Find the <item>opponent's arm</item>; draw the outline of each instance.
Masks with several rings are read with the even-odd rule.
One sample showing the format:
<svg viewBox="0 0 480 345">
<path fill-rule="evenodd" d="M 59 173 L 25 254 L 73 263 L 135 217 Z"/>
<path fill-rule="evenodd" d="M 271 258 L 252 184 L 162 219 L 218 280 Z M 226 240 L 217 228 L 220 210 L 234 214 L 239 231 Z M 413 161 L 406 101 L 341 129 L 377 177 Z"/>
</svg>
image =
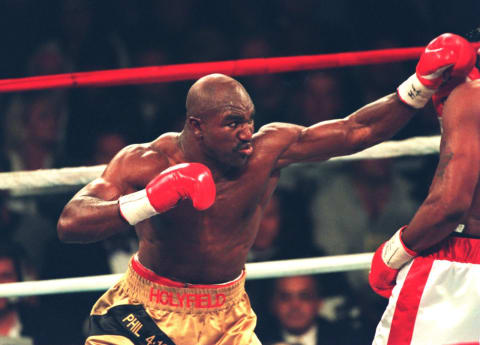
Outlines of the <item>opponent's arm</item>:
<svg viewBox="0 0 480 345">
<path fill-rule="evenodd" d="M 416 213 L 409 225 L 403 227 L 395 233 L 393 237 L 378 248 L 373 256 L 369 278 L 370 285 L 375 292 L 384 297 L 389 297 L 395 284 L 399 269 L 422 251 L 438 243 L 450 234 L 462 220 L 470 207 L 480 173 L 480 101 L 480 83 L 475 87 L 470 84 L 463 84 L 454 91 L 446 103 L 443 114 L 444 131 L 442 137 L 439 163 L 428 196 Z"/>
<path fill-rule="evenodd" d="M 344 119 L 322 122 L 307 128 L 293 125 L 290 132 L 296 133 L 293 141 L 280 157 L 277 167 L 282 167 L 292 163 L 304 161 L 318 161 L 337 156 L 355 153 L 389 138 L 408 122 L 417 109 L 422 108 L 429 100 L 437 88 L 444 82 L 445 74 L 466 76 L 473 66 L 475 59 L 475 51 L 469 42 L 459 36 L 450 34 L 444 34 L 430 42 L 421 56 L 416 68 L 416 73 L 398 87 L 397 94 L 389 95 L 360 109 Z"/>
<path fill-rule="evenodd" d="M 439 162 L 427 197 L 418 210 L 402 236 L 405 243 L 408 247 L 418 252 L 435 245 L 450 234 L 462 220 L 470 207 L 480 173 L 480 86 L 479 82 L 464 83 L 453 91 L 445 104 L 443 112 L 443 132 L 440 150 Z"/>
</svg>

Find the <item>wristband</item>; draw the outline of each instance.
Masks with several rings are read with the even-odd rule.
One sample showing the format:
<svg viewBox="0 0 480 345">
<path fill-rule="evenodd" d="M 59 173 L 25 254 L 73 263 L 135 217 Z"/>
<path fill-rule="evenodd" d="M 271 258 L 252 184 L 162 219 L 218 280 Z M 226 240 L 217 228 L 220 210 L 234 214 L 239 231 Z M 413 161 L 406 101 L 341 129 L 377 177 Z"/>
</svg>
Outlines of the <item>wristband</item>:
<svg viewBox="0 0 480 345">
<path fill-rule="evenodd" d="M 383 247 L 382 254 L 382 258 L 385 264 L 389 267 L 394 269 L 398 269 L 419 254 L 411 250 L 406 247 L 401 239 L 401 233 L 406 227 L 406 225 L 397 231 L 392 237 L 391 239 L 387 241 Z"/>
<path fill-rule="evenodd" d="M 428 102 L 436 90 L 435 89 L 431 89 L 423 85 L 415 74 L 413 74 L 397 88 L 397 93 L 401 100 L 405 103 L 417 109 L 423 108 Z"/>
<path fill-rule="evenodd" d="M 118 200 L 119 209 L 122 216 L 130 225 L 135 225 L 140 222 L 157 214 L 158 213 L 149 202 L 145 189 L 129 194 L 120 197 Z"/>
</svg>

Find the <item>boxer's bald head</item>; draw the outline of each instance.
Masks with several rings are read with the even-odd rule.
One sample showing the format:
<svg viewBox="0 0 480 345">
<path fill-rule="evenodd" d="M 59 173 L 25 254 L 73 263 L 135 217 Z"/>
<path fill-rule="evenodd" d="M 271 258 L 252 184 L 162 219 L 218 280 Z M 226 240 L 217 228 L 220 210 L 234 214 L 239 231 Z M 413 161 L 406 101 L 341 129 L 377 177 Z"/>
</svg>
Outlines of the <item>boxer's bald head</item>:
<svg viewBox="0 0 480 345">
<path fill-rule="evenodd" d="M 186 101 L 186 120 L 182 135 L 184 146 L 192 151 L 196 151 L 196 160 L 200 155 L 205 156 L 208 160 L 224 167 L 239 167 L 244 165 L 253 151 L 251 142 L 254 129 L 254 105 L 245 88 L 237 81 L 230 77 L 220 74 L 212 74 L 201 78 L 193 84 L 188 93 Z"/>
<path fill-rule="evenodd" d="M 193 84 L 188 93 L 186 101 L 186 116 L 204 117 L 208 115 L 214 114 L 227 109 L 240 107 L 241 108 L 253 108 L 253 103 L 245 88 L 236 80 L 228 76 L 221 74 L 211 74 L 201 78 Z"/>
</svg>

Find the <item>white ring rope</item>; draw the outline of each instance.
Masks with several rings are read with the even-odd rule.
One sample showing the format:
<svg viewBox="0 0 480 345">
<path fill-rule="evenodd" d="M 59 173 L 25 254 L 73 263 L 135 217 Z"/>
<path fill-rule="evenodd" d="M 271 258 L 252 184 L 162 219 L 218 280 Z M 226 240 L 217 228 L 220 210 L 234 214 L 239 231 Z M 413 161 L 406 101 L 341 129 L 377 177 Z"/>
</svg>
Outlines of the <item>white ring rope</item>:
<svg viewBox="0 0 480 345">
<path fill-rule="evenodd" d="M 366 269 L 369 268 L 373 253 L 364 253 L 360 254 L 355 254 L 299 259 L 271 261 L 267 262 L 251 263 L 246 264 L 247 279 L 255 279 L 272 278 L 288 276 L 305 275 Z M 39 295 L 100 291 L 105 291 L 116 283 L 124 274 L 98 275 L 97 276 L 49 280 L 14 283 L 0 284 L 0 297 L 19 297 Z"/>
<path fill-rule="evenodd" d="M 71 189 L 85 184 L 100 176 L 106 165 L 96 165 L 98 166 L 68 168 L 0 173 L 0 190 L 10 190 L 13 196 L 41 194 Z M 440 140 L 440 136 L 433 136 L 429 137 L 416 137 L 398 141 L 387 141 L 353 155 L 333 158 L 328 161 L 343 161 L 365 159 L 374 159 L 405 156 L 412 156 L 433 154 L 438 153 Z"/>
</svg>

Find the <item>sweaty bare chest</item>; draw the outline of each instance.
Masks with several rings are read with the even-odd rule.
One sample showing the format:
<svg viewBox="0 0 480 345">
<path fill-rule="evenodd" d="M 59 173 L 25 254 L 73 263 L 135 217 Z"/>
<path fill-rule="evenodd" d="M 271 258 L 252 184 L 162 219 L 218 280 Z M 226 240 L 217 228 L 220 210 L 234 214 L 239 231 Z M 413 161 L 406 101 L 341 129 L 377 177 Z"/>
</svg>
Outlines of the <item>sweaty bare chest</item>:
<svg viewBox="0 0 480 345">
<path fill-rule="evenodd" d="M 245 258 L 255 238 L 264 205 L 272 192 L 277 182 L 278 178 L 266 178 L 262 180 L 232 181 L 221 182 L 217 184 L 217 197 L 214 203 L 209 209 L 202 211 L 195 210 L 190 201 L 184 200 L 166 213 L 153 217 L 144 224 L 144 229 L 138 233 L 143 244 L 142 248 L 149 248 L 150 264 L 160 273 L 184 279 L 201 279 L 194 274 L 200 274 L 203 278 L 212 276 L 219 281 L 227 280 L 235 277 L 244 265 Z M 210 272 L 213 268 L 218 269 L 222 267 L 222 272 Z"/>
<path fill-rule="evenodd" d="M 277 182 L 277 178 L 249 178 L 233 181 L 223 181 L 216 183 L 216 198 L 214 203 L 209 209 L 202 211 L 195 210 L 189 200 L 182 201 L 174 208 L 164 214 L 157 217 L 157 221 L 152 223 L 156 228 L 161 227 L 171 229 L 175 229 L 176 233 L 180 233 L 184 236 L 192 237 L 203 236 L 210 234 L 215 237 L 222 237 L 234 234 L 237 236 L 250 230 L 255 231 L 265 200 L 272 192 Z"/>
</svg>

